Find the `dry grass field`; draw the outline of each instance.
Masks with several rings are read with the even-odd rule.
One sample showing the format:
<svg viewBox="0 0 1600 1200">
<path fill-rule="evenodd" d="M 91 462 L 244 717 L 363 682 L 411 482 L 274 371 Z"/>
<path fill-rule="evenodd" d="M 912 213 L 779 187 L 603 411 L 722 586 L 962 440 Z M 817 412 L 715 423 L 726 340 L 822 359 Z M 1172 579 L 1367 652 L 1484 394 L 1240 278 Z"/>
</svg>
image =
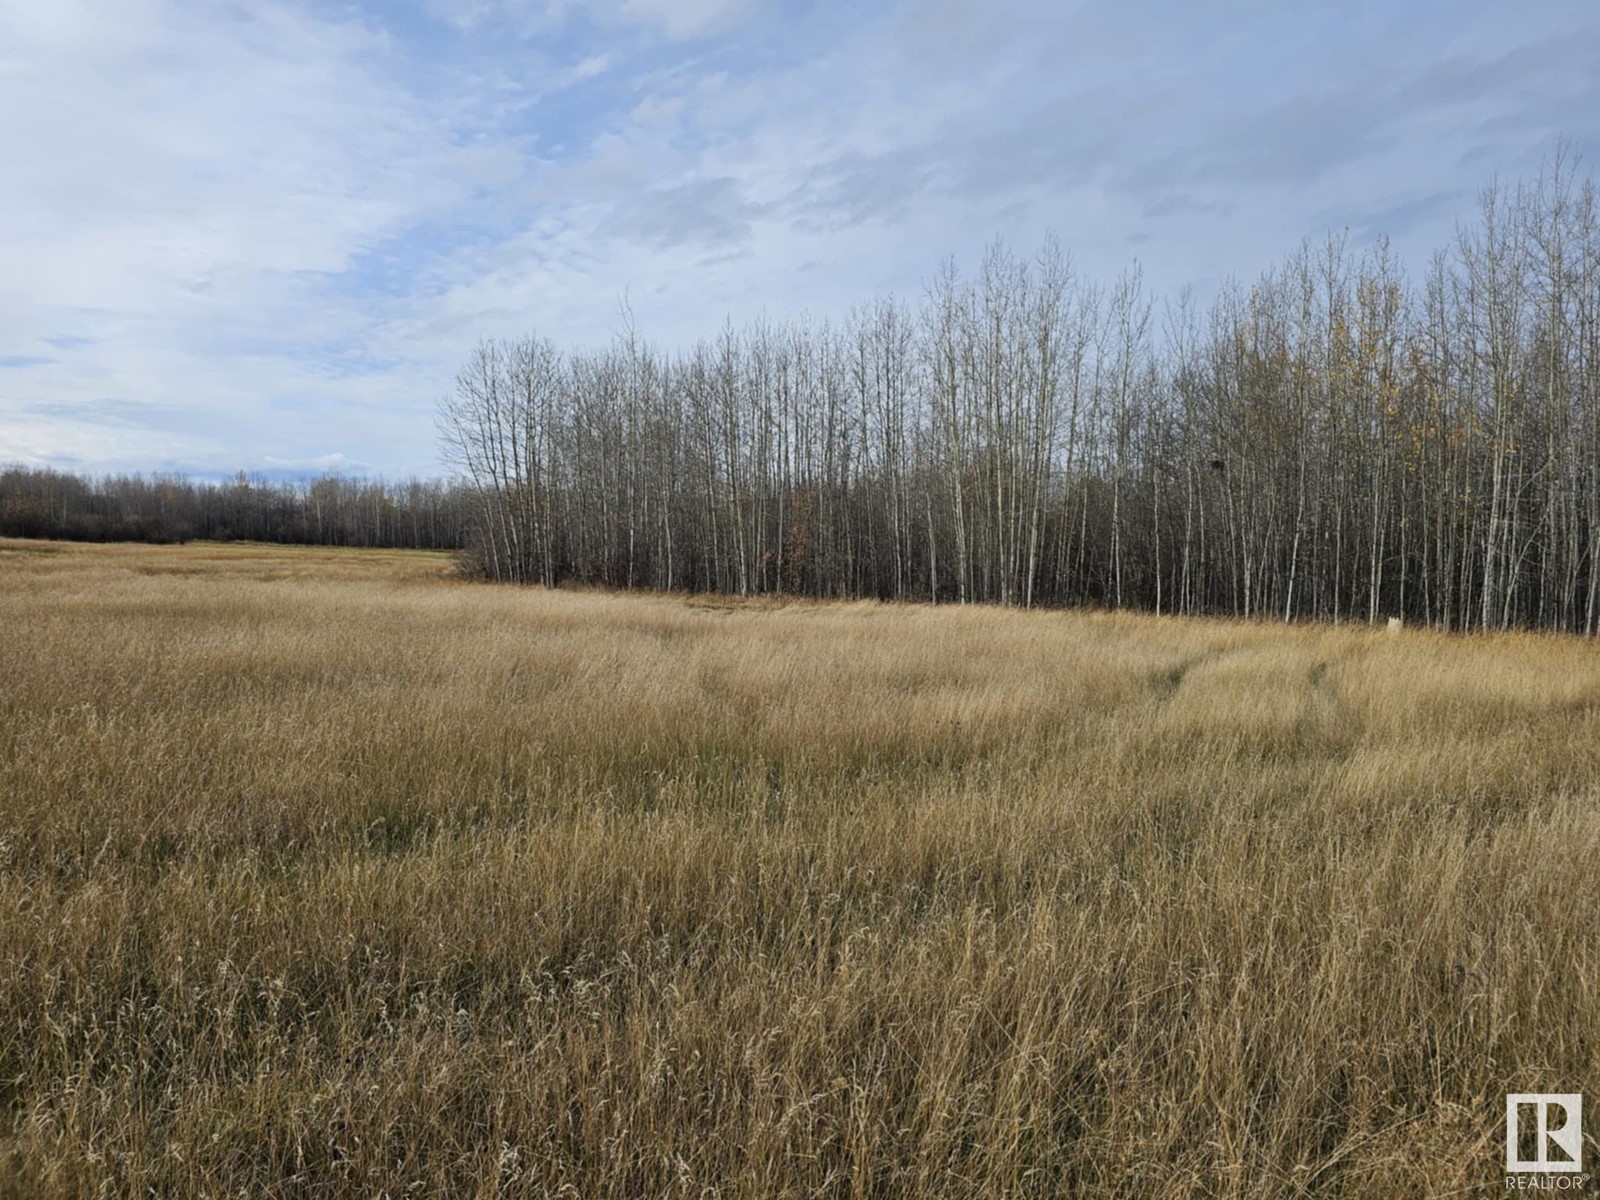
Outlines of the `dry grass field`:
<svg viewBox="0 0 1600 1200">
<path fill-rule="evenodd" d="M 244 546 L 95 547 L 0 541 L 0 1197 L 599 1197 L 1442 1196 L 1503 1192 L 1503 1093 L 1600 1089 L 1600 650 L 1581 641 L 977 609 L 761 603 L 518 589 L 452 581 L 440 556 Z"/>
</svg>

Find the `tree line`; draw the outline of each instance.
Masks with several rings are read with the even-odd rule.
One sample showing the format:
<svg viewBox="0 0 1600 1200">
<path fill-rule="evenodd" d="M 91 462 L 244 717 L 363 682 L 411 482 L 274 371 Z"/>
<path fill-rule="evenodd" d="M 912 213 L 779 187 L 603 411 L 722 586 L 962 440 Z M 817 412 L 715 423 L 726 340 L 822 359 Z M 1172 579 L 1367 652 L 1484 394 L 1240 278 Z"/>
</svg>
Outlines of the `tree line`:
<svg viewBox="0 0 1600 1200">
<path fill-rule="evenodd" d="M 1304 245 L 1251 284 L 1228 282 L 1204 305 L 1188 293 L 1157 302 L 1134 267 L 1108 285 L 1084 278 L 1055 242 L 1023 259 L 997 243 L 970 277 L 946 263 L 913 302 L 881 297 L 836 320 L 748 321 L 671 355 L 642 341 L 628 313 L 612 346 L 572 353 L 538 337 L 480 343 L 438 414 L 449 479 L 393 482 L 332 476 L 287 484 L 241 474 L 225 483 L 145 476 L 81 477 L 48 469 L 0 468 L 0 534 L 104 540 L 229 539 L 466 550 L 484 576 L 509 581 L 947 602 L 1132 607 L 1171 613 L 1370 620 L 1394 615 L 1448 629 L 1524 626 L 1594 633 L 1600 626 L 1600 232 L 1595 183 L 1558 159 L 1533 182 L 1487 188 L 1474 218 L 1412 279 L 1384 242 L 1357 252 L 1342 234 Z"/>
<path fill-rule="evenodd" d="M 1228 283 L 1204 306 L 1187 293 L 1156 304 L 1135 267 L 1107 286 L 1082 277 L 1053 241 L 1025 259 L 996 244 L 971 277 L 946 264 L 914 303 L 878 298 L 837 321 L 748 321 L 671 356 L 642 342 L 628 313 L 615 343 L 597 352 L 565 352 L 542 337 L 480 344 L 439 412 L 443 455 L 464 483 L 471 555 L 489 578 L 551 584 L 567 579 L 624 587 L 1034 605 L 1100 605 L 1168 612 L 1368 621 L 1392 615 L 1451 629 L 1527 626 L 1594 633 L 1600 624 L 1600 234 L 1594 182 L 1559 159 L 1532 182 L 1488 188 L 1476 214 L 1413 280 L 1384 241 L 1358 252 L 1342 234 L 1303 246 L 1251 284 Z"/>
<path fill-rule="evenodd" d="M 438 480 L 387 481 L 327 475 L 299 482 L 275 482 L 241 473 L 226 482 L 199 481 L 175 476 L 118 475 L 89 478 L 50 469 L 15 466 L 0 470 L 0 535 L 92 541 L 182 542 L 192 539 L 235 540 L 365 547 L 457 549 L 465 545 L 467 502 L 462 486 Z"/>
</svg>

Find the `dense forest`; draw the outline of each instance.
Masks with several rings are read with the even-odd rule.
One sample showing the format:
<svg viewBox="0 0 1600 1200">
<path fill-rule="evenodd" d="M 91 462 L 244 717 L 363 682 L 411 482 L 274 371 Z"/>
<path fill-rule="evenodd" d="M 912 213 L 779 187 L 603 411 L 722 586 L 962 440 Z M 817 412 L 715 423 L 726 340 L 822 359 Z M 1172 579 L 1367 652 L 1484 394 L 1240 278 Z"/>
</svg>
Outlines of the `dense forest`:
<svg viewBox="0 0 1600 1200">
<path fill-rule="evenodd" d="M 1537 627 L 1594 633 L 1600 622 L 1600 223 L 1594 184 L 1558 160 L 1533 183 L 1488 188 L 1477 213 L 1413 280 L 1383 242 L 1357 253 L 1341 235 L 1308 244 L 1252 284 L 1228 284 L 1203 307 L 1187 294 L 1156 303 L 1135 268 L 1107 286 L 1082 278 L 1055 244 L 1024 260 L 996 245 L 973 276 L 946 265 L 915 303 L 880 298 L 835 323 L 751 321 L 670 357 L 642 343 L 629 320 L 610 349 L 568 354 L 542 338 L 480 344 L 440 412 L 445 457 L 469 486 L 471 548 L 489 577 L 550 583 L 569 578 L 617 586 L 1034 605 L 1101 605 L 1180 613 L 1367 620 L 1396 615 L 1445 628 Z"/>
<path fill-rule="evenodd" d="M 127 475 L 86 478 L 53 470 L 16 466 L 0 469 L 0 536 L 63 538 L 68 540 L 174 542 L 198 539 L 453 550 L 464 545 L 467 507 L 462 487 L 437 481 L 410 480 L 399 484 L 329 475 L 297 483 L 273 482 L 241 473 L 225 484 L 176 477 Z"/>
</svg>

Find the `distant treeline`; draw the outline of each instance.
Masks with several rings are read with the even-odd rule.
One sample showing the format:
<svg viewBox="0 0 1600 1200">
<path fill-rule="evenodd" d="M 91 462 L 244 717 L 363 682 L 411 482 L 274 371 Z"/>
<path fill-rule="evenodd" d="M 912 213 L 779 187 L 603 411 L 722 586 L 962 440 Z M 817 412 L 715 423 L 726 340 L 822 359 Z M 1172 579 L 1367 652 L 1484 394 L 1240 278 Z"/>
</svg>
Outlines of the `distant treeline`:
<svg viewBox="0 0 1600 1200">
<path fill-rule="evenodd" d="M 1595 187 L 1558 162 L 1532 184 L 1485 192 L 1478 216 L 1413 282 L 1382 243 L 1357 255 L 1340 236 L 1303 248 L 1251 285 L 1229 284 L 1204 308 L 1185 295 L 1156 306 L 1133 270 L 1107 288 L 1081 278 L 1054 245 L 1027 262 L 995 247 L 974 279 L 944 268 L 915 305 L 882 298 L 837 323 L 747 323 L 674 356 L 646 347 L 630 329 L 602 353 L 568 353 L 539 338 L 482 344 L 463 369 L 441 419 L 446 457 L 470 483 L 472 551 L 489 577 L 550 583 L 569 578 L 614 585 L 1037 605 L 1105 604 L 1172 612 L 1369 620 L 1394 614 L 1447 628 L 1530 626 L 1594 633 L 1600 622 L 1600 222 Z"/>
<path fill-rule="evenodd" d="M 179 477 L 126 475 L 89 478 L 53 470 L 14 466 L 0 470 L 0 535 L 94 541 L 180 542 L 192 539 L 238 540 L 343 546 L 454 549 L 464 546 L 467 502 L 461 487 L 434 480 L 391 482 L 329 475 L 298 483 L 273 482 L 241 473 L 227 483 L 195 481 Z"/>
</svg>

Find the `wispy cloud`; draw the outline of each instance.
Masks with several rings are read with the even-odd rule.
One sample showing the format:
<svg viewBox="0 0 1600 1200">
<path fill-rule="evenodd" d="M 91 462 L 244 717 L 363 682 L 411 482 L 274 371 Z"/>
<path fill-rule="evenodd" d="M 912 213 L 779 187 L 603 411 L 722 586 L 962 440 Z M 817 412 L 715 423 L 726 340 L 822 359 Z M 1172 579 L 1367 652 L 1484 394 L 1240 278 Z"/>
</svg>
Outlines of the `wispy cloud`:
<svg viewBox="0 0 1600 1200">
<path fill-rule="evenodd" d="M 838 311 L 880 289 L 910 293 L 947 252 L 969 260 L 997 233 L 1024 247 L 1054 229 L 1089 274 L 1114 275 L 1137 249 L 1157 289 L 1261 268 L 1303 236 L 1334 223 L 1421 255 L 1493 172 L 1527 170 L 1563 136 L 1600 146 L 1600 14 L 1589 3 L 1466 4 L 1266 6 L 1244 0 L 1199 7 L 1149 0 L 1075 7 L 1044 0 L 971 0 L 794 6 L 764 0 L 416 0 L 407 6 L 266 0 L 248 7 L 188 0 L 0 0 L 0 108 L 27 116 L 0 125 L 0 457 L 124 466 L 190 463 L 213 469 L 322 462 L 387 470 L 435 470 L 432 412 L 462 354 L 479 336 L 537 330 L 592 345 L 609 337 L 625 290 L 646 332 L 671 343 L 714 330 L 728 311 Z"/>
<path fill-rule="evenodd" d="M 689 38 L 722 31 L 747 16 L 754 6 L 751 0 L 624 0 L 620 10 L 626 16 L 659 26 L 666 34 L 674 38 Z"/>
</svg>

